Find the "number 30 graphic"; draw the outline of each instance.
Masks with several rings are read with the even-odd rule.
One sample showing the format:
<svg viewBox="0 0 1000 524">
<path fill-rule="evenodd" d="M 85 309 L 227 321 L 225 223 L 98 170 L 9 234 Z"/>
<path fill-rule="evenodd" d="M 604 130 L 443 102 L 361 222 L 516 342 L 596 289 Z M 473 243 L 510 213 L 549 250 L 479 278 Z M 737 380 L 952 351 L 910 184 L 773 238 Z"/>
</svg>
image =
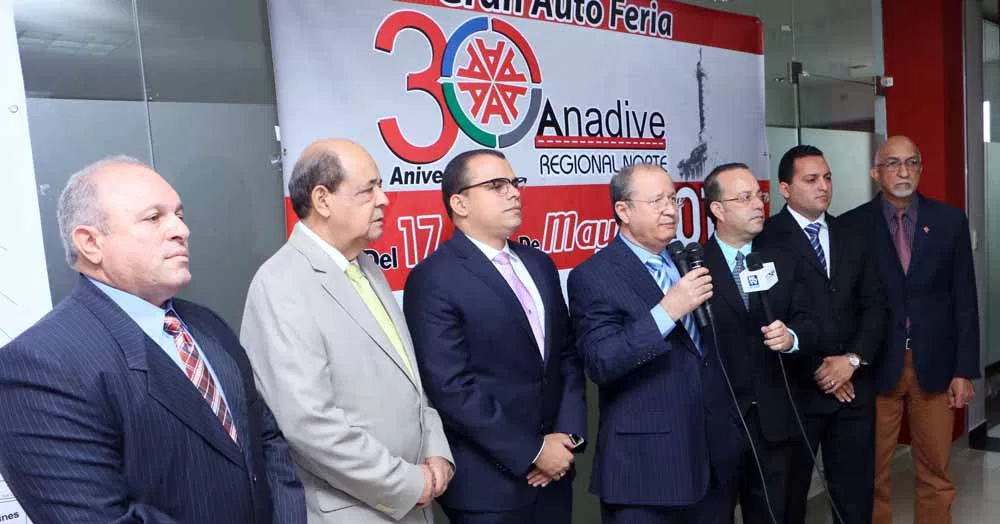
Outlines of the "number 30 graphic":
<svg viewBox="0 0 1000 524">
<path fill-rule="evenodd" d="M 431 61 L 427 68 L 422 71 L 408 73 L 406 77 L 406 91 L 422 91 L 434 99 L 441 116 L 441 131 L 437 139 L 429 145 L 415 145 L 403 136 L 396 117 L 387 117 L 378 121 L 378 128 L 387 145 L 403 160 L 416 164 L 425 164 L 439 160 L 449 152 L 457 139 L 459 128 L 448 109 L 442 86 L 440 82 L 443 56 L 447 43 L 444 33 L 434 20 L 422 13 L 411 11 L 399 11 L 387 17 L 380 26 L 377 32 L 374 45 L 377 50 L 392 54 L 397 36 L 403 31 L 409 29 L 415 30 L 424 35 L 431 48 Z"/>
</svg>

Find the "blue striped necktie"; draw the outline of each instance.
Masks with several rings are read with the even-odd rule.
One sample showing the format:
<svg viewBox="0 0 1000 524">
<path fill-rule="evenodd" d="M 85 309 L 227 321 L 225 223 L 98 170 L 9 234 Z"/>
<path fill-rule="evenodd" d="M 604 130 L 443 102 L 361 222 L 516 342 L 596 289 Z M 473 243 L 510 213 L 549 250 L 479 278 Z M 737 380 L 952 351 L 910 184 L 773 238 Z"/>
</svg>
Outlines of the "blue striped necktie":
<svg viewBox="0 0 1000 524">
<path fill-rule="evenodd" d="M 662 257 L 658 256 L 650 257 L 646 262 L 646 265 L 662 291 L 666 293 L 673 284 L 669 273 L 666 267 L 666 263 Z M 689 313 L 679 320 L 699 353 L 703 353 L 701 342 L 701 335 L 695 323 L 694 315 Z"/>
<path fill-rule="evenodd" d="M 825 256 L 819 237 L 821 227 L 821 223 L 815 222 L 806 226 L 804 229 L 807 234 L 809 241 L 817 256 L 825 272 L 828 272 L 827 262 Z"/>
</svg>

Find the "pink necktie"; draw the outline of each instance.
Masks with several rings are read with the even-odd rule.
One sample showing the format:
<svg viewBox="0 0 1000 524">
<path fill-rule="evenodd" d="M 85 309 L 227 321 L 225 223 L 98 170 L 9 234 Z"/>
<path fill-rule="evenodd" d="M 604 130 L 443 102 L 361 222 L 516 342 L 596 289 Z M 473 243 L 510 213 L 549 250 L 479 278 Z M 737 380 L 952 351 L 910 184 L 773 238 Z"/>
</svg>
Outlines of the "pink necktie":
<svg viewBox="0 0 1000 524">
<path fill-rule="evenodd" d="M 171 310 L 165 315 L 164 324 L 164 329 L 166 333 L 172 336 L 185 366 L 185 373 L 204 398 L 219 421 L 225 431 L 233 441 L 238 443 L 237 432 L 227 405 L 217 387 L 189 333 Z"/>
<path fill-rule="evenodd" d="M 509 255 L 505 252 L 501 252 L 494 259 L 499 265 L 500 272 L 511 287 L 519 301 L 526 315 L 539 348 L 544 358 L 544 332 L 537 307 L 529 291 L 515 272 Z"/>
</svg>

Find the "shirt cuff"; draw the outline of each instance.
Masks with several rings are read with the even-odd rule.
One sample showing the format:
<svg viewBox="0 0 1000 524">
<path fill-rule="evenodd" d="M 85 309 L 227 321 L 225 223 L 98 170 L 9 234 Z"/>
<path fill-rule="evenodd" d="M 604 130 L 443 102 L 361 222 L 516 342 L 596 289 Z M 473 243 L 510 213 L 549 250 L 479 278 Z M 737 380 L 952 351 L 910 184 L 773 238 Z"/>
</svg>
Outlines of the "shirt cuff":
<svg viewBox="0 0 1000 524">
<path fill-rule="evenodd" d="M 544 448 L 545 442 L 544 444 L 544 440 L 543 439 L 543 443 L 538 452 L 532 462 L 532 464 L 535 464 L 540 456 Z"/>
<path fill-rule="evenodd" d="M 799 346 L 798 337 L 792 329 L 788 328 L 788 331 L 792 337 L 793 343 L 791 348 L 782 353 L 788 354 L 797 352 L 799 350 Z"/>
<path fill-rule="evenodd" d="M 658 304 L 651 308 L 650 312 L 662 336 L 665 337 L 672 331 L 676 324 L 676 321 L 672 319 L 665 309 Z"/>
</svg>

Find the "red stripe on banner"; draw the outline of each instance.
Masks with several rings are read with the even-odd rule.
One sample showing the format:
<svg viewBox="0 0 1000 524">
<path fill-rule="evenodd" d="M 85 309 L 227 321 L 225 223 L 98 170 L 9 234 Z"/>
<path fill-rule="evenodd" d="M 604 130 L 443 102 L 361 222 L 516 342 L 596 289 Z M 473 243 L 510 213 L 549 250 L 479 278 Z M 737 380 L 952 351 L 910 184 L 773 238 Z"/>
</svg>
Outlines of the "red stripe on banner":
<svg viewBox="0 0 1000 524">
<path fill-rule="evenodd" d="M 528 187 L 521 190 L 523 225 L 510 240 L 537 247 L 549 254 L 559 269 L 571 269 L 588 258 L 596 251 L 608 245 L 618 230 L 611 213 L 609 189 L 606 184 Z M 385 229 L 382 237 L 365 251 L 383 270 L 393 291 L 402 290 L 410 269 L 435 251 L 440 244 L 450 238 L 454 229 L 443 208 L 440 190 L 392 192 L 388 193 L 390 204 L 384 216 Z M 701 198 L 702 182 L 676 183 L 678 196 L 688 199 L 681 212 L 681 224 L 676 235 L 685 242 L 706 240 L 710 234 L 710 227 Z M 289 234 L 297 219 L 286 196 L 287 230 Z M 769 191 L 769 182 L 760 180 L 761 191 Z"/>
<path fill-rule="evenodd" d="M 608 149 L 639 150 L 666 150 L 666 139 L 662 138 L 615 138 L 580 136 L 535 136 L 535 147 L 539 149 L 589 149 L 593 148 Z"/>
<path fill-rule="evenodd" d="M 461 10 L 472 12 L 514 17 L 665 39 L 682 42 L 763 55 L 763 27 L 759 19 L 749 16 L 715 10 L 668 0 L 597 0 L 593 3 L 600 5 L 602 15 L 600 24 L 590 25 L 586 18 L 586 9 L 578 12 L 575 8 L 569 20 L 559 19 L 555 11 L 550 18 L 544 8 L 531 13 L 532 6 L 553 5 L 557 2 L 538 3 L 528 0 L 501 0 L 496 3 L 502 7 L 497 9 L 482 7 L 482 0 L 395 0 L 396 2 Z M 671 31 L 669 36 L 662 35 L 659 28 L 668 17 Z M 616 26 L 610 26 L 613 19 Z M 592 2 L 584 2 L 585 7 Z"/>
</svg>

